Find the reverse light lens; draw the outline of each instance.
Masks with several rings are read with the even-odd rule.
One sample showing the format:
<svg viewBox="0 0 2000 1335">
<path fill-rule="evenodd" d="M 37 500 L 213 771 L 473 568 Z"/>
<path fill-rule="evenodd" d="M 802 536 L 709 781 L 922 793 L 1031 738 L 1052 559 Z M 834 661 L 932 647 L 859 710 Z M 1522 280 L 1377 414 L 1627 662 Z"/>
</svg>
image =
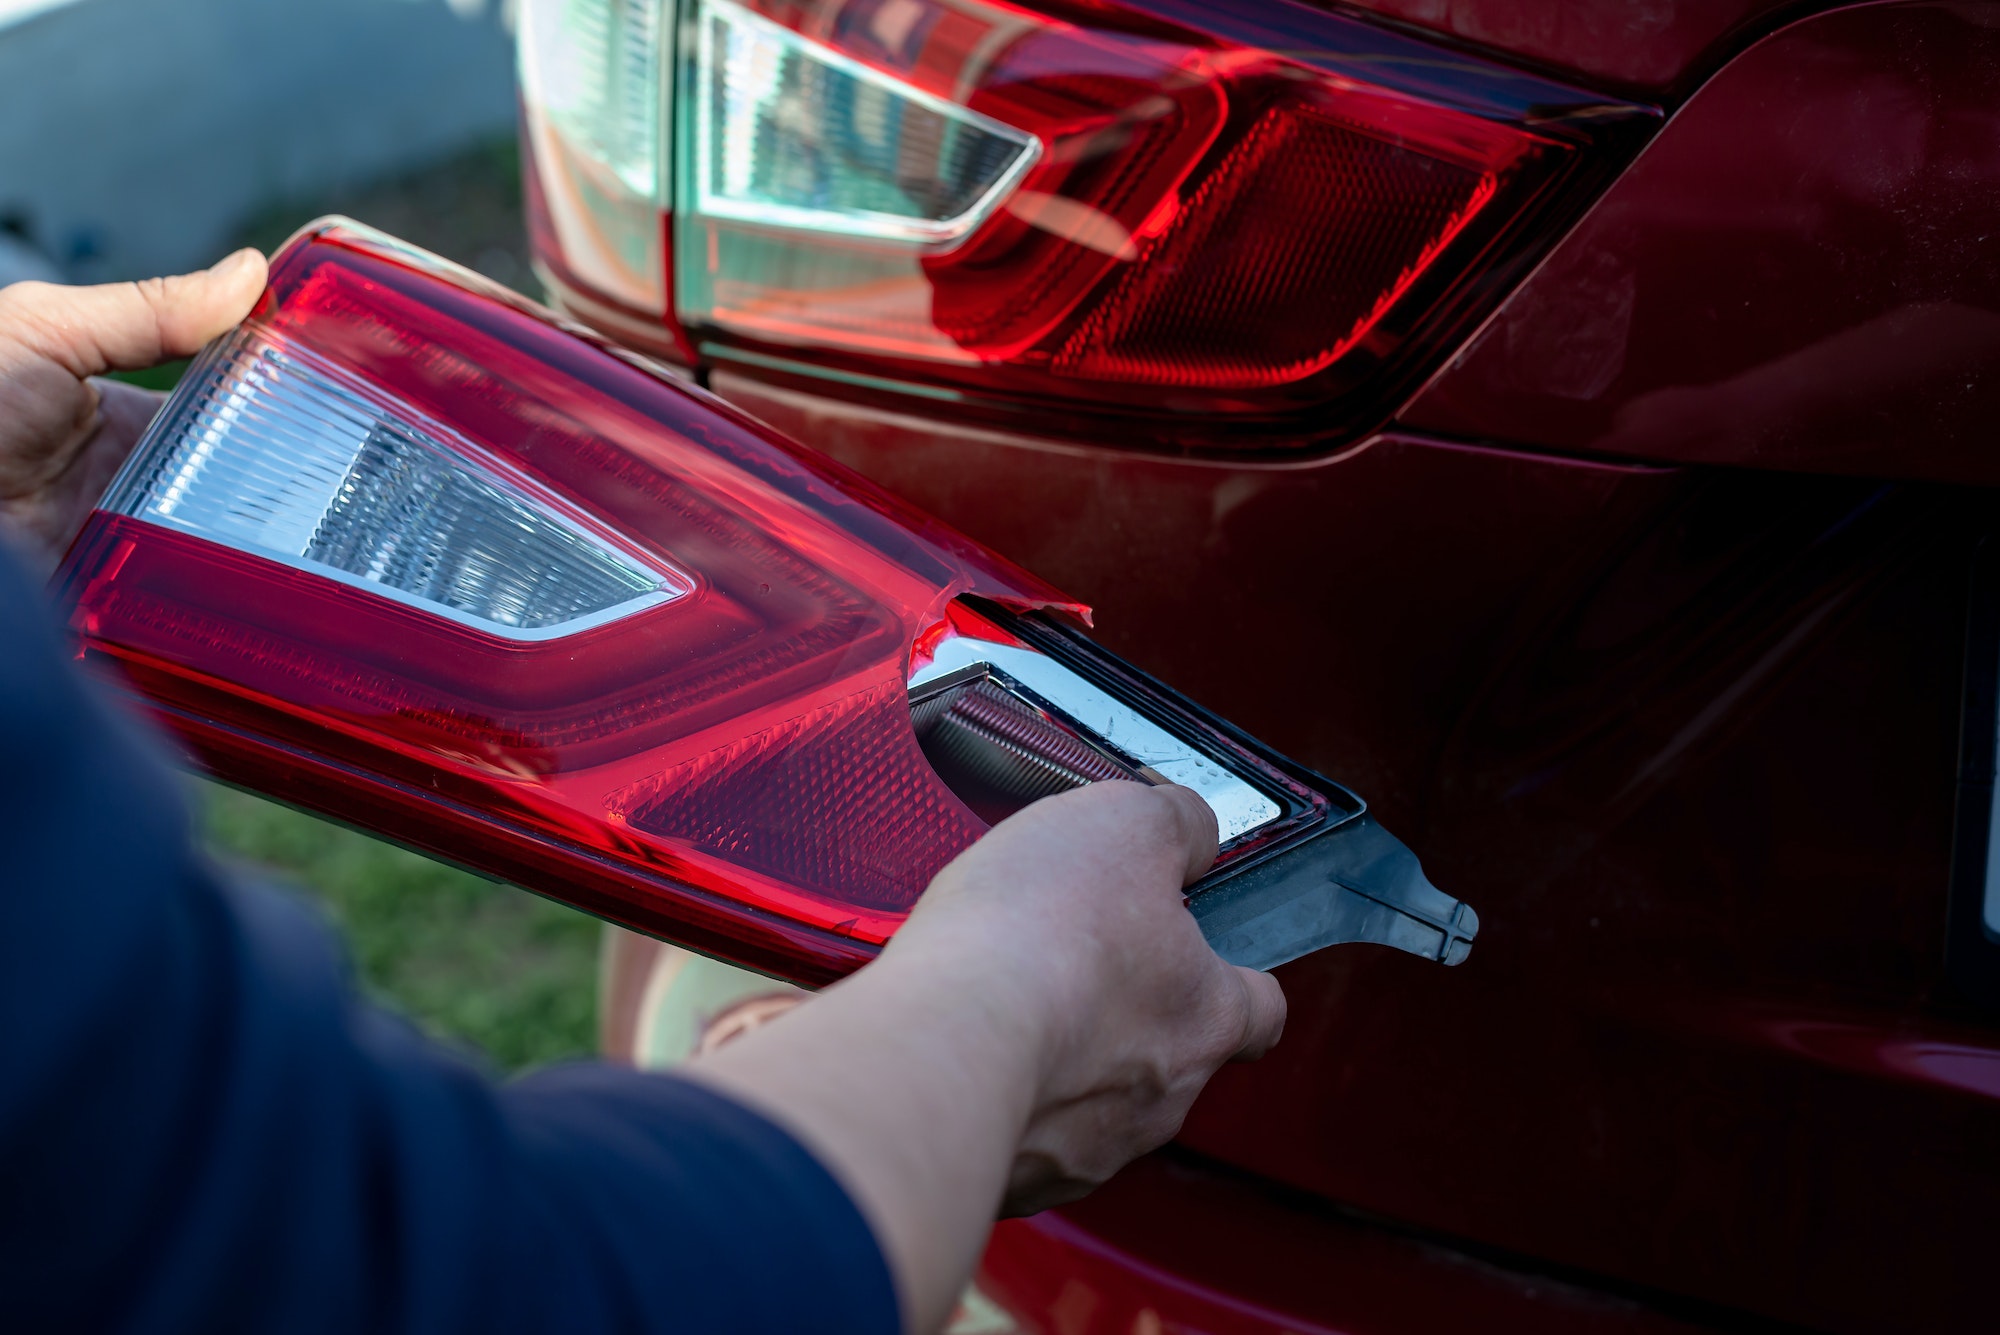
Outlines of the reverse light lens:
<svg viewBox="0 0 2000 1335">
<path fill-rule="evenodd" d="M 934 244 L 958 239 L 982 222 L 1041 151 L 1035 136 L 879 72 L 728 0 L 700 0 L 693 129 L 695 210 L 703 216 L 771 226 Z"/>
<path fill-rule="evenodd" d="M 686 577 L 621 551 L 489 464 L 475 468 L 466 447 L 446 448 L 452 433 L 436 424 L 419 425 L 304 349 L 281 350 L 250 330 L 230 335 L 192 379 L 159 448 L 147 452 L 104 502 L 104 508 L 363 587 L 509 638 L 543 638 L 566 634 L 666 603 L 693 587 Z"/>
<path fill-rule="evenodd" d="M 524 31 L 530 38 L 521 48 L 534 56 L 536 100 L 551 122 L 636 196 L 655 199 L 659 193 L 662 168 L 662 21 L 671 17 L 671 0 L 527 0 L 522 14 Z"/>
</svg>

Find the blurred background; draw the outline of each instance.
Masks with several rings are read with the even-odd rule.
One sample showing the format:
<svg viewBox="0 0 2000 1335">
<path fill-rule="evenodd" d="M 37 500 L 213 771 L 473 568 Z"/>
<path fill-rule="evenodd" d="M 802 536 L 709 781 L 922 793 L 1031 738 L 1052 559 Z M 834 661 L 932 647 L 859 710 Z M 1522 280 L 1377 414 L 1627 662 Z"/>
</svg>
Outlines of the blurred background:
<svg viewBox="0 0 2000 1335">
<path fill-rule="evenodd" d="M 511 0 L 0 0 L 0 285 L 23 278 L 96 283 L 201 268 L 246 243 L 269 252 L 306 220 L 334 211 L 368 222 L 539 298 L 527 265 L 516 146 Z M 212 851 L 315 896 L 345 933 L 363 984 L 425 1028 L 511 1071 L 595 1050 L 597 924 L 584 915 L 244 794 L 192 779 L 189 793 Z M 128 378 L 164 390 L 178 377 L 179 366 Z"/>
</svg>

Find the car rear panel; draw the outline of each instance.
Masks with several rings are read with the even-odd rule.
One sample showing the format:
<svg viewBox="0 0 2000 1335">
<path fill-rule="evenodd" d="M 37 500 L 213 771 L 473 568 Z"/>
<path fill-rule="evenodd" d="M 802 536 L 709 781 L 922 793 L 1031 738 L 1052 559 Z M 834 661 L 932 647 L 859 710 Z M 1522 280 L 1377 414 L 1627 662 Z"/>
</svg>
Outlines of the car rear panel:
<svg viewBox="0 0 2000 1335">
<path fill-rule="evenodd" d="M 1633 458 L 1981 483 L 2000 481 L 1993 423 L 2000 418 L 2000 248 L 1992 240 L 2000 203 L 2000 41 L 1992 6 L 1890 5 L 1862 6 L 1798 23 L 1747 52 L 1704 86 L 1477 338 L 1401 413 L 1402 422 L 1442 434 Z"/>
<path fill-rule="evenodd" d="M 1283 969 L 1292 1023 L 1276 1053 L 1217 1078 L 1173 1153 L 1079 1207 L 998 1231 L 981 1283 L 1027 1326 L 1055 1330 L 1646 1329 L 1769 1321 L 1840 1330 L 1953 1330 L 1991 1324 L 1990 1261 L 2000 1243 L 2000 1041 L 1943 972 L 1969 584 L 1991 505 L 1997 466 L 2000 176 L 2000 5 L 1872 4 L 1807 17 L 1754 0 L 1653 6 L 1376 3 L 1362 7 L 1625 97 L 1659 97 L 1674 114 L 1590 213 L 1394 420 L 1330 437 L 1313 418 L 1270 427 L 1262 449 L 1229 459 L 1184 457 L 1159 435 L 1098 424 L 1011 430 L 998 416 L 807 365 L 707 365 L 710 387 L 1091 603 L 1108 646 L 1303 762 L 1348 778 L 1487 924 L 1471 964 L 1450 974 L 1367 948 L 1328 951 Z M 1557 1315 L 1526 1276 L 1552 1270 L 1624 1293 Z M 1396 1222 L 1386 1233 L 1356 1224 L 1350 1210 Z"/>
<path fill-rule="evenodd" d="M 1531 1331 L 1539 1335 L 1666 1335 L 1712 1329 L 1721 1314 L 1654 1295 L 1615 1293 L 1463 1250 L 1318 1205 L 1307 1198 L 1274 1198 L 1266 1186 L 1188 1155 L 1143 1160 L 1089 1201 L 1063 1211 L 999 1224 L 953 1335 L 1030 1331 L 1058 1335 L 1423 1335 L 1428 1332 Z"/>
<path fill-rule="evenodd" d="M 1281 973 L 1293 1010 L 1285 1044 L 1260 1064 L 1224 1072 L 1191 1117 L 1183 1142 L 1280 1182 L 1464 1238 L 1663 1289 L 1832 1328 L 1949 1328 L 1983 1302 L 1992 1184 L 2000 1180 L 2000 1059 L 1973 1017 L 1922 1009 L 1939 989 L 1954 785 L 1965 582 L 1978 507 L 1939 489 L 1579 462 L 1391 436 L 1315 464 L 1280 469 L 1165 461 L 947 430 L 717 376 L 717 389 L 1091 599 L 1116 650 L 1315 765 L 1343 765 L 1422 850 L 1439 883 L 1479 904 L 1489 925 L 1475 965 L 1444 977 L 1378 951 L 1326 951 Z"/>
<path fill-rule="evenodd" d="M 1618 3 L 1614 0 L 1355 0 L 1354 8 L 1535 64 L 1561 70 L 1604 86 L 1658 96 L 1682 92 L 1749 41 L 1792 17 L 1833 6 L 1822 2 L 1798 6 L 1781 0 L 1679 0 L 1672 4 Z"/>
</svg>

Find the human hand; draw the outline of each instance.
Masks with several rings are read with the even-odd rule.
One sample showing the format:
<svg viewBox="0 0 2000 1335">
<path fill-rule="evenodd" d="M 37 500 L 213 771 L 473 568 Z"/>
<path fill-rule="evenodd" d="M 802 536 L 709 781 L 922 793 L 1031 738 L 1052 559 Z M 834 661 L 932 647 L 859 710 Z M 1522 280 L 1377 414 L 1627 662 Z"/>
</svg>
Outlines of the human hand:
<svg viewBox="0 0 2000 1335">
<path fill-rule="evenodd" d="M 108 371 L 145 369 L 193 353 L 246 316 L 266 284 L 266 262 L 255 250 L 242 250 L 205 272 L 87 288 L 23 281 L 0 290 L 0 526 L 43 574 L 53 570 L 163 399 L 161 395 L 114 381 L 92 379 Z"/>
<path fill-rule="evenodd" d="M 1215 856 L 1214 815 L 1192 791 L 1109 781 L 1040 801 L 995 828 L 939 874 L 878 961 L 784 1015 L 679 1068 L 685 1075 L 728 1092 L 792 1129 L 845 1186 L 869 1220 L 896 1277 L 908 1332 L 935 1332 L 952 1309 L 998 1212 L 1023 1213 L 1078 1196 L 1174 1134 L 1202 1085 L 1224 1061 L 1257 1056 L 1279 1039 L 1286 1007 L 1275 979 L 1224 963 L 1207 945 L 1180 892 Z"/>
<path fill-rule="evenodd" d="M 1002 1213 L 1025 1214 L 1084 1195 L 1133 1159 L 1172 1139 L 1204 1084 L 1224 1062 L 1258 1058 L 1279 1040 L 1287 1011 L 1282 991 L 1271 975 L 1227 964 L 1212 951 L 1184 904 L 1182 889 L 1206 871 L 1217 852 L 1215 815 L 1191 789 L 1107 781 L 1050 799 L 1003 823 L 938 875 L 884 958 L 925 957 L 925 968 L 954 974 L 962 991 L 975 976 L 991 1004 L 1034 1018 L 1041 1037 L 1036 1095 L 1009 1173 Z"/>
</svg>

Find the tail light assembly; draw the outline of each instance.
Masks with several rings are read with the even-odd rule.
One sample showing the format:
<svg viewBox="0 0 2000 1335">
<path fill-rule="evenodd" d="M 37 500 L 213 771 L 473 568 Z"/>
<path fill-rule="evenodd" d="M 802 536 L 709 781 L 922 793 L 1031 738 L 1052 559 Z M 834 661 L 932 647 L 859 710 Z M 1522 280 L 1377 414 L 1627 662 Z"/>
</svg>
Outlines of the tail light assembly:
<svg viewBox="0 0 2000 1335">
<path fill-rule="evenodd" d="M 820 983 L 858 967 L 894 932 L 932 876 L 987 828 L 1040 797 L 1104 779 L 1186 784 L 1215 810 L 1223 851 L 1188 903 L 1227 958 L 1265 968 L 1335 941 L 1376 941 L 1450 964 L 1464 957 L 1477 924 L 1470 910 L 1439 892 L 1352 793 L 1297 766 L 1102 651 L 1077 630 L 1085 610 L 1033 577 L 656 367 L 461 270 L 352 223 L 330 218 L 305 230 L 273 258 L 270 287 L 248 322 L 204 351 L 107 493 L 58 575 L 83 659 L 115 669 L 221 778 L 364 827 L 622 923 L 797 982 Z"/>
<path fill-rule="evenodd" d="M 1216 5 L 1183 0 L 527 0 L 520 42 L 536 246 L 554 289 L 581 314 L 691 361 L 920 396 L 973 413 L 1103 414 L 1160 439 L 1307 418 L 1320 432 L 1376 418 L 1462 338 L 1657 118 L 1655 109 L 1595 95 L 1354 18 L 1282 0 Z"/>
</svg>

